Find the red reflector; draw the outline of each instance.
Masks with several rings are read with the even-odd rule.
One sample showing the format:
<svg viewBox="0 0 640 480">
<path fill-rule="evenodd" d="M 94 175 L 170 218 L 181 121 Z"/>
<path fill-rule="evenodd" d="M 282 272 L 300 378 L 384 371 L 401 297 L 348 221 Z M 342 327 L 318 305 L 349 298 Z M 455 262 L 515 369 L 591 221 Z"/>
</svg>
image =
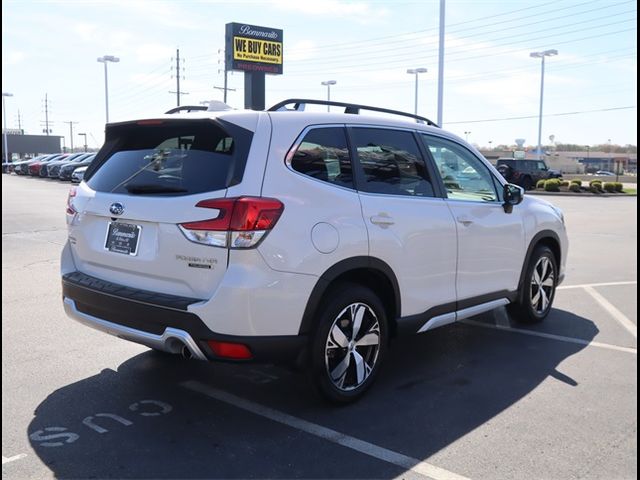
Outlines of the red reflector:
<svg viewBox="0 0 640 480">
<path fill-rule="evenodd" d="M 77 195 L 76 187 L 71 187 L 68 194 L 67 205 L 66 211 L 68 215 L 73 215 L 77 212 L 73 206 L 72 203 L 73 198 Z"/>
<path fill-rule="evenodd" d="M 216 218 L 196 222 L 182 223 L 182 227 L 189 230 L 232 231 L 244 231 L 269 230 L 274 227 L 285 206 L 277 199 L 258 197 L 241 197 L 239 198 L 229 198 L 204 200 L 197 203 L 195 207 L 216 209 L 220 212 Z"/>
<path fill-rule="evenodd" d="M 247 346 L 243 344 L 217 341 L 213 340 L 209 340 L 207 343 L 211 348 L 216 356 L 234 359 L 248 359 L 252 358 L 251 352 Z"/>
<path fill-rule="evenodd" d="M 138 125 L 159 125 L 164 123 L 164 121 L 162 120 L 143 120 L 135 122 Z"/>
</svg>

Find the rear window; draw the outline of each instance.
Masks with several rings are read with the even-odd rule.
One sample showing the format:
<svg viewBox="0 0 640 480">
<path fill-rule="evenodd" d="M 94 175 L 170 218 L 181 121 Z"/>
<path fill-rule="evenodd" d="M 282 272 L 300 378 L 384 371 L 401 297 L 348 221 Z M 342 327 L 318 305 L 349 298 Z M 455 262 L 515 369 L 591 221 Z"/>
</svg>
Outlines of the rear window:
<svg viewBox="0 0 640 480">
<path fill-rule="evenodd" d="M 252 137 L 252 132 L 227 122 L 206 120 L 173 120 L 155 124 L 127 124 L 112 126 L 107 133 L 107 139 L 96 160 L 87 171 L 86 179 L 89 186 L 96 191 L 118 193 L 156 195 L 187 195 L 223 189 L 241 181 Z"/>
</svg>

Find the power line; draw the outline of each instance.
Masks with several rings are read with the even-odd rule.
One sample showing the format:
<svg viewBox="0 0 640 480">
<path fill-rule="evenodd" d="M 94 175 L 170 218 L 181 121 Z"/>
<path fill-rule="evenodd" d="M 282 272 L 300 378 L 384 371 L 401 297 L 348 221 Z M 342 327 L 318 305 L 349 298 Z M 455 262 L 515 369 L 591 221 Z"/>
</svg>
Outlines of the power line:
<svg viewBox="0 0 640 480">
<path fill-rule="evenodd" d="M 482 119 L 461 121 L 445 122 L 448 124 L 446 125 L 468 123 L 482 123 L 504 121 L 527 119 L 538 118 L 538 115 L 527 115 L 529 116 L 507 117 L 487 119 Z M 634 105 L 633 106 L 615 107 L 580 111 L 566 112 L 542 115 L 545 117 L 549 117 L 573 115 L 589 113 L 612 111 L 638 108 Z"/>
<path fill-rule="evenodd" d="M 561 32 L 557 34 L 546 35 L 530 38 L 526 38 L 502 44 L 498 44 L 486 46 L 472 47 L 468 47 L 462 50 L 448 53 L 449 62 L 461 60 L 458 57 L 451 60 L 451 56 L 489 50 L 503 47 L 507 47 L 519 44 L 532 42 L 536 40 L 547 40 L 556 37 L 562 37 L 566 35 L 586 31 L 593 31 L 594 29 L 603 28 L 630 22 L 635 22 L 636 18 L 605 23 L 598 25 Z M 404 55 L 377 55 L 374 63 L 363 63 L 333 66 L 331 62 L 324 64 L 321 62 L 318 63 L 323 66 L 316 69 L 306 69 L 305 73 L 325 72 L 327 68 L 331 68 L 335 71 L 338 70 L 351 69 L 355 67 L 380 66 L 380 61 L 389 58 L 394 58 L 398 60 L 386 62 L 387 65 L 392 64 L 397 65 L 404 64 L 409 60 L 415 60 L 415 53 L 409 52 Z M 432 54 L 419 57 L 421 61 L 437 57 L 437 53 Z M 628 30 L 618 30 L 610 34 L 621 33 Z M 491 53 L 483 56 L 493 56 L 497 53 Z M 498 39 L 513 38 L 515 36 L 509 36 Z M 464 59 L 469 58 L 479 58 L 477 57 L 463 57 Z M 292 74 L 299 74 L 295 70 Z M 594 35 L 589 38 L 595 38 Z"/>
<path fill-rule="evenodd" d="M 610 12 L 613 7 L 633 2 L 636 0 L 628 0 L 622 2 L 580 12 L 574 12 L 570 14 L 561 16 L 555 16 L 551 19 L 544 19 L 532 22 L 529 17 L 523 17 L 526 21 L 525 23 L 499 29 L 483 32 L 479 32 L 468 35 L 459 36 L 455 37 L 455 40 L 467 39 L 477 37 L 483 37 L 488 34 L 519 28 L 526 28 L 541 23 L 548 23 L 571 17 L 606 9 Z M 317 63 L 318 61 L 323 62 L 323 58 L 330 59 L 331 62 L 337 58 L 349 58 L 358 57 L 360 58 L 367 53 L 362 53 L 350 51 L 349 53 L 297 60 L 295 64 L 310 62 Z M 406 50 L 407 46 L 404 45 L 400 46 L 378 49 L 369 54 L 379 58 L 381 52 L 388 52 Z M 516 38 L 526 35 L 532 34 L 530 31 L 520 35 L 512 35 L 486 40 L 499 40 L 505 38 Z M 412 38 L 384 43 L 387 46 L 392 43 L 414 42 L 420 38 Z M 577 22 L 572 22 L 571 26 L 601 20 L 601 18 L 593 18 Z M 635 10 L 631 10 L 607 15 L 607 18 L 635 12 Z M 538 30 L 532 33 L 536 34 L 542 31 L 552 30 L 558 28 L 557 25 L 543 30 Z M 428 42 L 424 42 L 422 45 L 436 44 L 438 39 L 434 39 Z M 477 28 L 484 28 L 495 24 L 488 24 Z M 458 31 L 453 31 L 448 31 L 448 34 L 458 33 Z M 371 45 L 360 47 L 370 49 Z M 412 35 L 421 31 L 411 32 Z M 497 25 L 505 22 L 496 22 Z M 467 29 L 459 31 L 467 32 Z M 410 55 L 415 55 L 412 51 Z"/>
<path fill-rule="evenodd" d="M 375 71 L 386 70 L 381 67 L 380 63 L 368 63 L 366 64 L 352 65 L 348 67 L 332 67 L 332 73 L 360 73 L 370 71 Z M 528 51 L 521 48 L 517 48 L 480 55 L 458 58 L 452 60 L 448 60 L 448 63 L 505 55 L 513 53 L 519 53 L 523 51 Z M 606 36 L 619 34 L 636 30 L 636 28 L 618 30 L 597 35 L 593 35 L 564 41 L 553 41 L 554 46 L 566 44 L 584 40 L 590 40 Z M 317 70 L 306 70 L 305 73 L 299 72 L 288 73 L 288 76 L 315 76 L 319 73 L 327 71 L 327 67 Z M 406 65 L 407 60 L 403 58 L 397 61 L 389 62 L 385 62 L 385 66 L 392 66 L 397 69 L 396 65 Z M 435 55 L 425 57 L 421 57 L 421 60 L 437 56 Z M 546 44 L 540 45 L 531 48 L 543 48 Z M 525 40 L 525 42 L 529 42 L 533 40 L 537 40 L 540 38 Z M 364 69 L 359 67 L 366 67 L 371 66 L 375 68 Z M 541 38 L 546 39 L 552 36 L 546 36 Z M 486 48 L 497 48 L 492 46 Z M 355 70 L 351 67 L 358 67 Z M 513 42 L 517 44 L 523 42 Z M 503 46 L 509 46 L 508 44 Z"/>
</svg>

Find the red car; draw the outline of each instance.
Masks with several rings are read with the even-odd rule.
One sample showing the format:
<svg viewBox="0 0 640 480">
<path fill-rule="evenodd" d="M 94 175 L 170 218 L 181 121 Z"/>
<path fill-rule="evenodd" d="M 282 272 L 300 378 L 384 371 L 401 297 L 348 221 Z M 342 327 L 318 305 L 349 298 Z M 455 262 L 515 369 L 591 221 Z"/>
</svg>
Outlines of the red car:
<svg viewBox="0 0 640 480">
<path fill-rule="evenodd" d="M 46 158 L 40 161 L 34 162 L 29 165 L 29 174 L 32 176 L 40 176 L 40 170 L 43 164 L 51 161 L 58 160 L 62 160 L 70 154 L 59 154 L 61 155 L 54 156 L 50 158 Z"/>
</svg>

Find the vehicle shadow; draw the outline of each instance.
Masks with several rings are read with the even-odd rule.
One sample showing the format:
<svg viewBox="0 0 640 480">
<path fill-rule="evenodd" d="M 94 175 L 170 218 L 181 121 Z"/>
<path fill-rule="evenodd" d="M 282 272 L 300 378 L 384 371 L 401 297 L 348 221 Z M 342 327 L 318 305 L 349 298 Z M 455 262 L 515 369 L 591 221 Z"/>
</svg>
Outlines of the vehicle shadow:
<svg viewBox="0 0 640 480">
<path fill-rule="evenodd" d="M 373 389 L 356 404 L 338 408 L 325 404 L 314 395 L 302 375 L 272 366 L 217 364 L 185 360 L 153 352 L 142 353 L 121 364 L 116 371 L 110 369 L 52 392 L 37 408 L 27 433 L 34 451 L 57 478 L 373 478 L 395 478 L 405 470 L 247 412 L 242 409 L 185 388 L 182 384 L 194 381 L 423 461 L 486 423 L 533 392 L 549 376 L 574 389 L 579 383 L 558 369 L 558 365 L 587 346 L 457 323 L 424 335 L 397 339 L 390 350 L 384 370 Z M 554 310 L 545 324 L 548 333 L 567 325 L 581 332 L 581 340 L 590 341 L 600 332 L 591 320 L 560 310 Z M 491 324 L 490 313 L 473 319 Z"/>
</svg>

